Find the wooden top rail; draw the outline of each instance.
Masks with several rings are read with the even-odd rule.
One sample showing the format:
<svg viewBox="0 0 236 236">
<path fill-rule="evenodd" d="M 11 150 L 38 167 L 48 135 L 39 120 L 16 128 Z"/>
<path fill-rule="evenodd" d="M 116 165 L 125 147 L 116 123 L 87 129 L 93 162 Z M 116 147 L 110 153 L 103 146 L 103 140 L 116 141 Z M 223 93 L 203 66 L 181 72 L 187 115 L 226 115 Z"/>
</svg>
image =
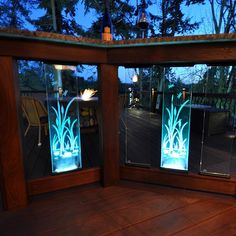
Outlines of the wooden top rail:
<svg viewBox="0 0 236 236">
<path fill-rule="evenodd" d="M 232 65 L 236 64 L 236 34 L 203 35 L 193 36 L 163 37 L 158 38 L 138 39 L 127 40 L 109 41 L 109 42 L 97 39 L 91 39 L 45 32 L 34 32 L 23 30 L 0 29 L 0 39 L 1 45 L 0 52 L 0 56 L 12 56 L 21 59 L 43 60 L 57 62 L 72 63 L 103 64 L 103 63 L 128 66 L 144 66 L 156 64 L 165 65 L 193 65 L 198 63 L 217 64 L 225 64 Z"/>
<path fill-rule="evenodd" d="M 140 38 L 125 40 L 118 40 L 106 41 L 99 39 L 86 38 L 75 36 L 70 35 L 66 35 L 55 33 L 39 31 L 33 31 L 23 30 L 4 28 L 0 28 L 0 37 L 4 37 L 14 39 L 20 39 L 50 42 L 59 43 L 64 43 L 81 45 L 95 47 L 103 47 L 107 48 L 120 47 L 130 47 L 134 46 L 136 47 L 145 46 L 149 46 L 167 44 L 171 44 L 202 43 L 202 42 L 206 43 L 219 42 L 236 41 L 236 34 L 230 33 L 232 34 L 213 34 L 201 35 L 183 36 L 167 37 L 145 38 Z"/>
</svg>

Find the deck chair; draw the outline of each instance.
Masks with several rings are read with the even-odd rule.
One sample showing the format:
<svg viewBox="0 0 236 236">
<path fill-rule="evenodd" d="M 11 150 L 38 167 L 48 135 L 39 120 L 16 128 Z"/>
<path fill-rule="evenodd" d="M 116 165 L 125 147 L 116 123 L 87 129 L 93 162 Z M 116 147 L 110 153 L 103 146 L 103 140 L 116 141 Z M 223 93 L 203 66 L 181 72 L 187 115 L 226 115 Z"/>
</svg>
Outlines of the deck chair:
<svg viewBox="0 0 236 236">
<path fill-rule="evenodd" d="M 25 131 L 24 136 L 26 136 L 28 132 L 30 127 L 38 127 L 38 146 L 41 146 L 41 128 L 44 127 L 45 136 L 46 134 L 47 136 L 48 122 L 48 114 L 46 109 L 42 103 L 42 102 L 37 99 L 33 97 L 26 96 L 22 96 L 21 99 L 21 104 L 23 113 L 26 119 L 27 119 L 28 125 Z"/>
</svg>

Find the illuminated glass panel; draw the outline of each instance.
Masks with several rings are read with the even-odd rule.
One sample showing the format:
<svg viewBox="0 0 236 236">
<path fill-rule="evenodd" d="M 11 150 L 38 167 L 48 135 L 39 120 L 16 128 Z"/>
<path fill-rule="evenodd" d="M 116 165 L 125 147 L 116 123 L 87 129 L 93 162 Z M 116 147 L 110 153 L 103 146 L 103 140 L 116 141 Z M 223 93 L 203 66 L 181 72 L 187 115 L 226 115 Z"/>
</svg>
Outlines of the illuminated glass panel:
<svg viewBox="0 0 236 236">
<path fill-rule="evenodd" d="M 76 76 L 73 77 L 73 73 L 74 67 L 64 66 L 52 66 L 46 65 L 47 87 L 47 97 L 48 115 L 49 123 L 50 145 L 51 154 L 52 170 L 53 173 L 59 173 L 74 170 L 82 167 L 81 154 L 80 128 L 79 121 L 79 103 L 78 92 L 74 91 L 70 91 L 63 83 L 70 79 L 77 80 Z M 66 78 L 63 78 L 63 75 L 66 75 Z"/>
<path fill-rule="evenodd" d="M 189 143 L 190 133 L 191 94 L 188 92 L 189 88 L 187 86 L 186 88 L 176 84 L 177 83 L 166 80 L 165 83 L 165 87 L 163 95 L 163 102 L 162 125 L 162 130 L 161 153 L 161 167 L 164 168 L 180 170 L 188 170 Z"/>
</svg>

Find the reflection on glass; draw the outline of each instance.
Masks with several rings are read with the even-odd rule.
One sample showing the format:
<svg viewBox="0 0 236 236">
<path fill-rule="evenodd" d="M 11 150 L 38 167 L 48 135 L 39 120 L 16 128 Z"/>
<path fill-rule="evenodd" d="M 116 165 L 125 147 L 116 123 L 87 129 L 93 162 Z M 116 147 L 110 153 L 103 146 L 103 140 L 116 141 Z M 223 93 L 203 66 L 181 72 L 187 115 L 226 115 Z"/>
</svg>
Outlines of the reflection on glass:
<svg viewBox="0 0 236 236">
<path fill-rule="evenodd" d="M 231 172 L 231 164 L 233 144 L 235 137 L 235 110 L 234 87 L 233 85 L 234 81 L 232 74 L 234 70 L 234 66 L 208 66 L 205 78 L 205 87 L 204 89 L 205 93 L 201 95 L 202 99 L 198 99 L 198 103 L 200 103 L 202 107 L 201 117 L 203 117 L 202 150 L 201 154 L 200 171 L 201 174 L 212 175 L 223 177 L 230 177 L 230 172 L 234 173 L 233 168 Z"/>
<path fill-rule="evenodd" d="M 121 84 L 119 97 L 120 109 L 120 118 L 121 148 L 120 152 L 123 157 L 123 160 L 125 164 L 143 167 L 149 167 L 151 163 L 151 158 L 157 154 L 158 152 L 155 147 L 158 143 L 158 141 L 155 137 L 156 133 L 159 134 L 158 129 L 158 120 L 155 113 L 151 111 L 152 104 L 151 93 L 152 72 L 151 68 L 124 68 L 120 69 Z M 152 146 L 152 143 L 157 144 Z"/>
<path fill-rule="evenodd" d="M 57 65 L 57 69 L 54 65 L 46 65 L 42 62 L 34 61 L 18 61 L 19 82 L 21 95 L 21 108 L 26 110 L 22 114 L 22 142 L 24 163 L 25 175 L 27 179 L 32 179 L 41 178 L 52 174 L 52 167 L 54 171 L 56 166 L 52 166 L 50 145 L 56 147 L 54 153 L 57 157 L 60 152 L 67 156 L 74 155 L 77 151 L 81 153 L 82 168 L 89 168 L 99 166 L 101 162 L 99 154 L 99 120 L 100 111 L 97 96 L 89 99 L 90 92 L 98 90 L 97 66 L 83 64 L 75 66 L 61 65 Z M 50 140 L 48 125 L 49 127 L 48 111 L 50 116 L 55 121 L 53 131 L 59 136 L 54 136 L 54 140 Z M 61 145 L 59 130 L 63 130 L 62 118 L 65 117 L 64 128 L 67 132 L 65 138 L 65 147 Z M 30 122 L 32 125 L 27 129 L 29 122 L 30 117 L 37 121 L 37 127 L 35 121 Z M 75 133 L 80 124 L 80 137 Z M 69 152 L 65 153 L 65 149 L 73 150 L 71 155 Z M 81 168 L 80 161 L 75 164 Z M 56 119 L 62 121 L 56 124 Z M 81 148 L 79 148 L 79 138 L 81 143 Z M 23 103 L 27 98 L 27 104 Z M 42 125 L 40 130 L 38 124 Z M 46 91 L 46 81 L 47 83 L 47 94 Z M 78 99 L 71 101 L 73 99 L 78 97 Z M 79 111 L 79 121 L 77 115 Z M 63 160 L 69 161 L 68 158 Z M 67 115 L 65 114 L 67 109 Z M 27 117 L 29 111 L 29 117 Z"/>
<path fill-rule="evenodd" d="M 77 169 L 82 168 L 81 155 L 80 129 L 79 120 L 79 105 L 78 94 L 67 96 L 68 90 L 63 91 L 63 84 L 61 76 L 61 71 L 66 68 L 56 66 L 56 75 L 47 80 L 47 96 L 48 112 L 49 124 L 50 144 L 52 167 L 52 172 L 57 173 L 69 171 Z M 65 69 L 71 69 L 70 67 Z"/>
<path fill-rule="evenodd" d="M 188 170 L 197 174 L 197 173 L 227 177 L 231 176 L 236 177 L 236 172 L 233 167 L 236 161 L 234 144 L 236 135 L 235 102 L 235 83 L 234 79 L 235 67 L 231 66 L 210 66 L 199 64 L 192 67 L 172 67 L 164 69 L 154 65 L 152 69 L 148 68 L 124 69 L 124 73 L 120 72 L 121 83 L 120 92 L 120 102 L 121 108 L 120 113 L 121 121 L 120 125 L 121 143 L 121 153 L 124 163 L 132 165 L 159 167 L 161 161 L 161 167 L 180 170 Z M 160 80 L 165 75 L 166 80 Z M 162 138 L 159 137 L 162 129 Z M 161 121 L 164 122 L 162 127 Z"/>
<path fill-rule="evenodd" d="M 163 95 L 163 102 L 162 125 L 161 153 L 161 167 L 164 168 L 182 170 L 188 170 L 189 143 L 190 135 L 191 96 L 187 93 L 186 88 L 183 88 L 183 82 L 178 84 L 174 81 L 170 79 L 165 81 L 165 88 Z M 168 77 L 168 71 L 166 75 Z M 191 90 L 191 86 L 189 86 Z"/>
</svg>

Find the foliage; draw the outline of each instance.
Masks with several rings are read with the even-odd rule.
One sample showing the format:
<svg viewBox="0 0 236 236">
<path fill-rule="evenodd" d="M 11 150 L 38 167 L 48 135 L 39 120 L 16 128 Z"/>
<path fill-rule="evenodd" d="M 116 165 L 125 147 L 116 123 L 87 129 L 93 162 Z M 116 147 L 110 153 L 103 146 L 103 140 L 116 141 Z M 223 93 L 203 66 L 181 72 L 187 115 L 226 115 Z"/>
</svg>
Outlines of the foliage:
<svg viewBox="0 0 236 236">
<path fill-rule="evenodd" d="M 198 28 L 199 24 L 199 22 L 195 22 L 191 23 L 191 18 L 185 16 L 182 10 L 182 6 L 184 5 L 189 6 L 193 4 L 201 4 L 205 1 L 199 0 L 192 1 L 178 0 L 172 0 L 168 1 L 162 0 L 160 2 L 159 8 L 160 14 L 151 14 L 151 20 L 152 20 L 150 29 L 151 31 L 151 37 L 158 36 L 173 36 L 177 34 L 184 34 L 187 32 L 191 32 Z"/>
<path fill-rule="evenodd" d="M 0 3 L 0 26 L 3 27 L 15 28 L 22 29 L 26 29 L 31 21 L 31 17 L 30 16 L 35 5 L 36 0 L 1 0 Z"/>
<path fill-rule="evenodd" d="M 136 15 L 135 14 L 136 8 L 126 0 L 127 1 L 121 0 L 114 0 L 116 1 L 111 1 L 110 6 L 110 13 L 112 21 L 113 27 L 113 34 L 114 38 L 119 39 L 126 39 L 135 38 L 137 35 L 138 29 L 135 23 L 136 19 Z M 105 8 L 104 1 L 100 0 L 91 1 L 87 0 L 82 0 L 82 1 L 85 5 L 85 14 L 86 14 L 93 10 L 98 18 L 93 21 L 93 22 L 91 26 L 85 34 L 86 36 L 96 38 L 100 38 L 101 31 L 102 19 Z"/>
<path fill-rule="evenodd" d="M 177 34 L 183 34 L 186 32 L 190 32 L 198 28 L 199 23 L 195 22 L 191 23 L 191 18 L 185 16 L 183 12 L 181 7 L 185 4 L 187 6 L 194 4 L 201 4 L 205 2 L 202 0 L 190 0 L 186 2 L 185 0 L 172 0 L 168 1 L 162 0 L 157 3 L 157 1 L 146 1 L 148 6 L 158 5 L 156 14 L 150 14 L 150 20 L 149 33 L 146 35 L 150 37 L 165 36 L 173 36 Z M 114 38 L 119 39 L 127 39 L 140 37 L 140 31 L 136 25 L 137 16 L 140 5 L 134 5 L 129 1 L 115 0 L 110 2 L 110 11 L 111 17 L 113 24 L 113 34 Z M 100 30 L 102 19 L 102 15 L 104 11 L 104 2 L 100 0 L 88 1 L 90 0 L 84 0 L 82 1 L 85 5 L 85 14 L 89 13 L 93 9 L 98 16 L 93 23 L 90 29 L 86 32 L 88 36 L 100 38 Z"/>
<path fill-rule="evenodd" d="M 236 32 L 236 1 L 230 0 L 216 0 L 218 1 L 212 0 L 208 0 L 209 4 L 210 4 L 211 10 L 212 19 L 214 30 L 216 34 L 225 33 L 231 33 Z"/>
<path fill-rule="evenodd" d="M 45 14 L 37 19 L 32 21 L 32 22 L 37 28 L 37 30 L 40 30 L 50 32 L 55 32 L 64 34 L 75 35 L 81 35 L 83 32 L 82 27 L 77 23 L 76 18 L 76 4 L 80 1 L 78 0 L 69 0 L 71 1 L 63 0 L 56 0 L 52 1 L 46 0 L 38 0 L 38 8 L 41 9 L 45 10 Z M 55 11 L 55 27 L 53 24 L 53 18 L 52 3 L 54 3 Z"/>
<path fill-rule="evenodd" d="M 20 89 L 23 90 L 30 90 L 34 91 L 36 90 L 40 90 L 44 91 L 46 86 L 45 87 L 43 64 L 42 62 L 34 61 L 18 60 L 18 75 L 20 82 Z"/>
<path fill-rule="evenodd" d="M 216 34 L 225 33 L 236 33 L 236 1 L 230 0 L 208 0 L 210 5 L 212 22 L 213 27 L 212 31 Z M 210 92 L 229 93 L 232 89 L 233 81 L 236 75 L 236 71 L 235 66 L 227 67 L 220 66 L 218 67 L 213 67 L 209 69 L 208 79 L 207 83 L 207 90 Z"/>
<path fill-rule="evenodd" d="M 206 79 L 205 84 L 207 92 L 208 93 L 228 93 L 230 92 L 232 88 L 232 84 L 234 79 L 236 75 L 236 71 L 235 66 L 210 66 L 205 77 Z"/>
</svg>

